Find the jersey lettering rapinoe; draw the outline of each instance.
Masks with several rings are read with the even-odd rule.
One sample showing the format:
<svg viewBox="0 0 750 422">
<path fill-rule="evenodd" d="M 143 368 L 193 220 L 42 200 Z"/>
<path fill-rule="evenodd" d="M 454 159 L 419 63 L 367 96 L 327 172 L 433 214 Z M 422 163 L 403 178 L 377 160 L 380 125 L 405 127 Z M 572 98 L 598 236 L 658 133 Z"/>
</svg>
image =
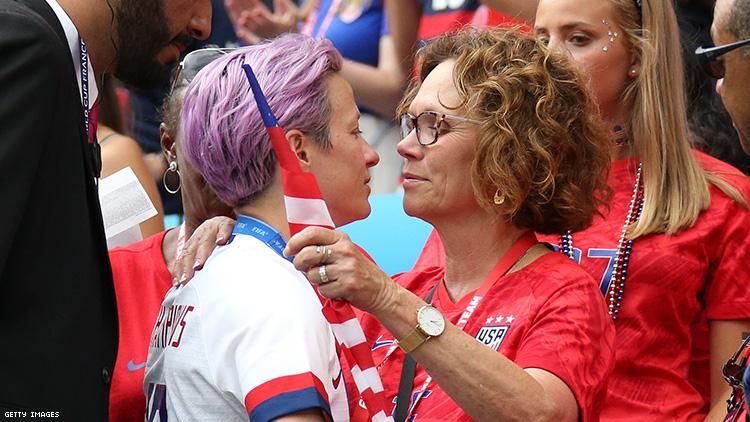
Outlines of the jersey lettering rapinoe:
<svg viewBox="0 0 750 422">
<path fill-rule="evenodd" d="M 171 289 L 166 295 L 151 337 L 144 389 L 147 398 L 146 421 L 172 420 L 234 421 L 268 421 L 305 410 L 316 409 L 335 421 L 349 421 L 348 403 L 333 335 L 321 312 L 321 303 L 308 282 L 291 264 L 258 239 L 238 234 L 231 244 L 214 252 L 203 268 L 189 284 Z"/>
</svg>

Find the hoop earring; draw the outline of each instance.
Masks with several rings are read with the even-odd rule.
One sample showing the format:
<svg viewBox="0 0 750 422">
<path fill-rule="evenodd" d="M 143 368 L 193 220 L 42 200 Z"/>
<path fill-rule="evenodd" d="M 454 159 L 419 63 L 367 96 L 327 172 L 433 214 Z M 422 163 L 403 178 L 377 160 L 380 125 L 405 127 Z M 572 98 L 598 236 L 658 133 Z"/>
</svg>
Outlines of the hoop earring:
<svg viewBox="0 0 750 422">
<path fill-rule="evenodd" d="M 493 201 L 495 205 L 500 205 L 504 204 L 505 200 L 506 199 L 504 194 L 500 193 L 500 189 L 497 189 L 494 196 Z"/>
<path fill-rule="evenodd" d="M 163 175 L 163 185 L 166 191 L 171 194 L 175 194 L 180 191 L 181 187 L 181 177 L 180 173 L 178 169 L 178 165 L 176 161 L 170 161 L 169 166 L 165 171 Z M 171 172 L 176 173 L 178 182 L 177 187 L 173 189 L 168 186 L 167 179 L 167 174 Z"/>
</svg>

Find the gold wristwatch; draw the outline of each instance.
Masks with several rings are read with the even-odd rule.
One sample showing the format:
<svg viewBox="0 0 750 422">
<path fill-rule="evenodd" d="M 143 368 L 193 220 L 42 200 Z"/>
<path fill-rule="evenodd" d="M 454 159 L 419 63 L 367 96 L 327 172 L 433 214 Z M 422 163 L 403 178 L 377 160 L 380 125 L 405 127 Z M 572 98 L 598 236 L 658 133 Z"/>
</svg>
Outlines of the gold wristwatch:
<svg viewBox="0 0 750 422">
<path fill-rule="evenodd" d="M 436 337 L 442 334 L 445 328 L 445 320 L 441 312 L 431 305 L 424 305 L 417 312 L 417 324 L 414 330 L 401 340 L 398 341 L 398 345 L 406 353 L 410 353 L 432 337 Z"/>
</svg>

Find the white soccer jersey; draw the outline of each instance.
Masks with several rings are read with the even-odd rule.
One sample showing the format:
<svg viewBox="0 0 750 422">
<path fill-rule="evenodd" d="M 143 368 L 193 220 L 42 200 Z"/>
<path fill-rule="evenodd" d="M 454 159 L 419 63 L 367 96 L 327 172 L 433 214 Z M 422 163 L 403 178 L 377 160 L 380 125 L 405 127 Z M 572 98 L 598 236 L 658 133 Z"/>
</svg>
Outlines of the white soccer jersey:
<svg viewBox="0 0 750 422">
<path fill-rule="evenodd" d="M 349 421 L 349 413 L 346 393 L 333 334 L 321 311 L 321 303 L 309 283 L 291 264 L 260 240 L 247 235 L 236 235 L 231 244 L 216 250 L 193 280 L 185 286 L 173 288 L 166 295 L 152 334 L 144 384 L 147 400 L 146 421 L 248 421 L 267 421 L 307 409 L 318 408 L 336 421 Z"/>
</svg>

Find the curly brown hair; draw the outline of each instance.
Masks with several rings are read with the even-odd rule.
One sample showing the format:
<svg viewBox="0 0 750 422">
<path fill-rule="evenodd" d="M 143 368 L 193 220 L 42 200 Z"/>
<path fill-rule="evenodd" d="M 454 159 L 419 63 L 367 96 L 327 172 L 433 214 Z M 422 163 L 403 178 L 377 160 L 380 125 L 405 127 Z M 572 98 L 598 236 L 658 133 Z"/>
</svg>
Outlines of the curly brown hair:
<svg viewBox="0 0 750 422">
<path fill-rule="evenodd" d="M 464 110 L 467 117 L 481 122 L 475 156 L 472 166 L 472 182 L 475 196 L 482 207 L 493 210 L 508 219 L 513 225 L 548 234 L 582 230 L 590 225 L 600 206 L 606 203 L 611 195 L 606 178 L 611 161 L 609 136 L 599 118 L 592 98 L 585 88 L 585 80 L 566 56 L 551 51 L 542 43 L 516 30 L 500 29 L 481 31 L 466 29 L 456 33 L 442 36 L 434 40 L 420 51 L 421 66 L 419 73 L 399 107 L 399 112 L 407 111 L 421 84 L 430 72 L 442 62 L 456 60 L 452 78 L 462 101 L 458 108 Z M 506 199 L 501 205 L 495 205 L 493 201 L 496 192 Z"/>
</svg>

